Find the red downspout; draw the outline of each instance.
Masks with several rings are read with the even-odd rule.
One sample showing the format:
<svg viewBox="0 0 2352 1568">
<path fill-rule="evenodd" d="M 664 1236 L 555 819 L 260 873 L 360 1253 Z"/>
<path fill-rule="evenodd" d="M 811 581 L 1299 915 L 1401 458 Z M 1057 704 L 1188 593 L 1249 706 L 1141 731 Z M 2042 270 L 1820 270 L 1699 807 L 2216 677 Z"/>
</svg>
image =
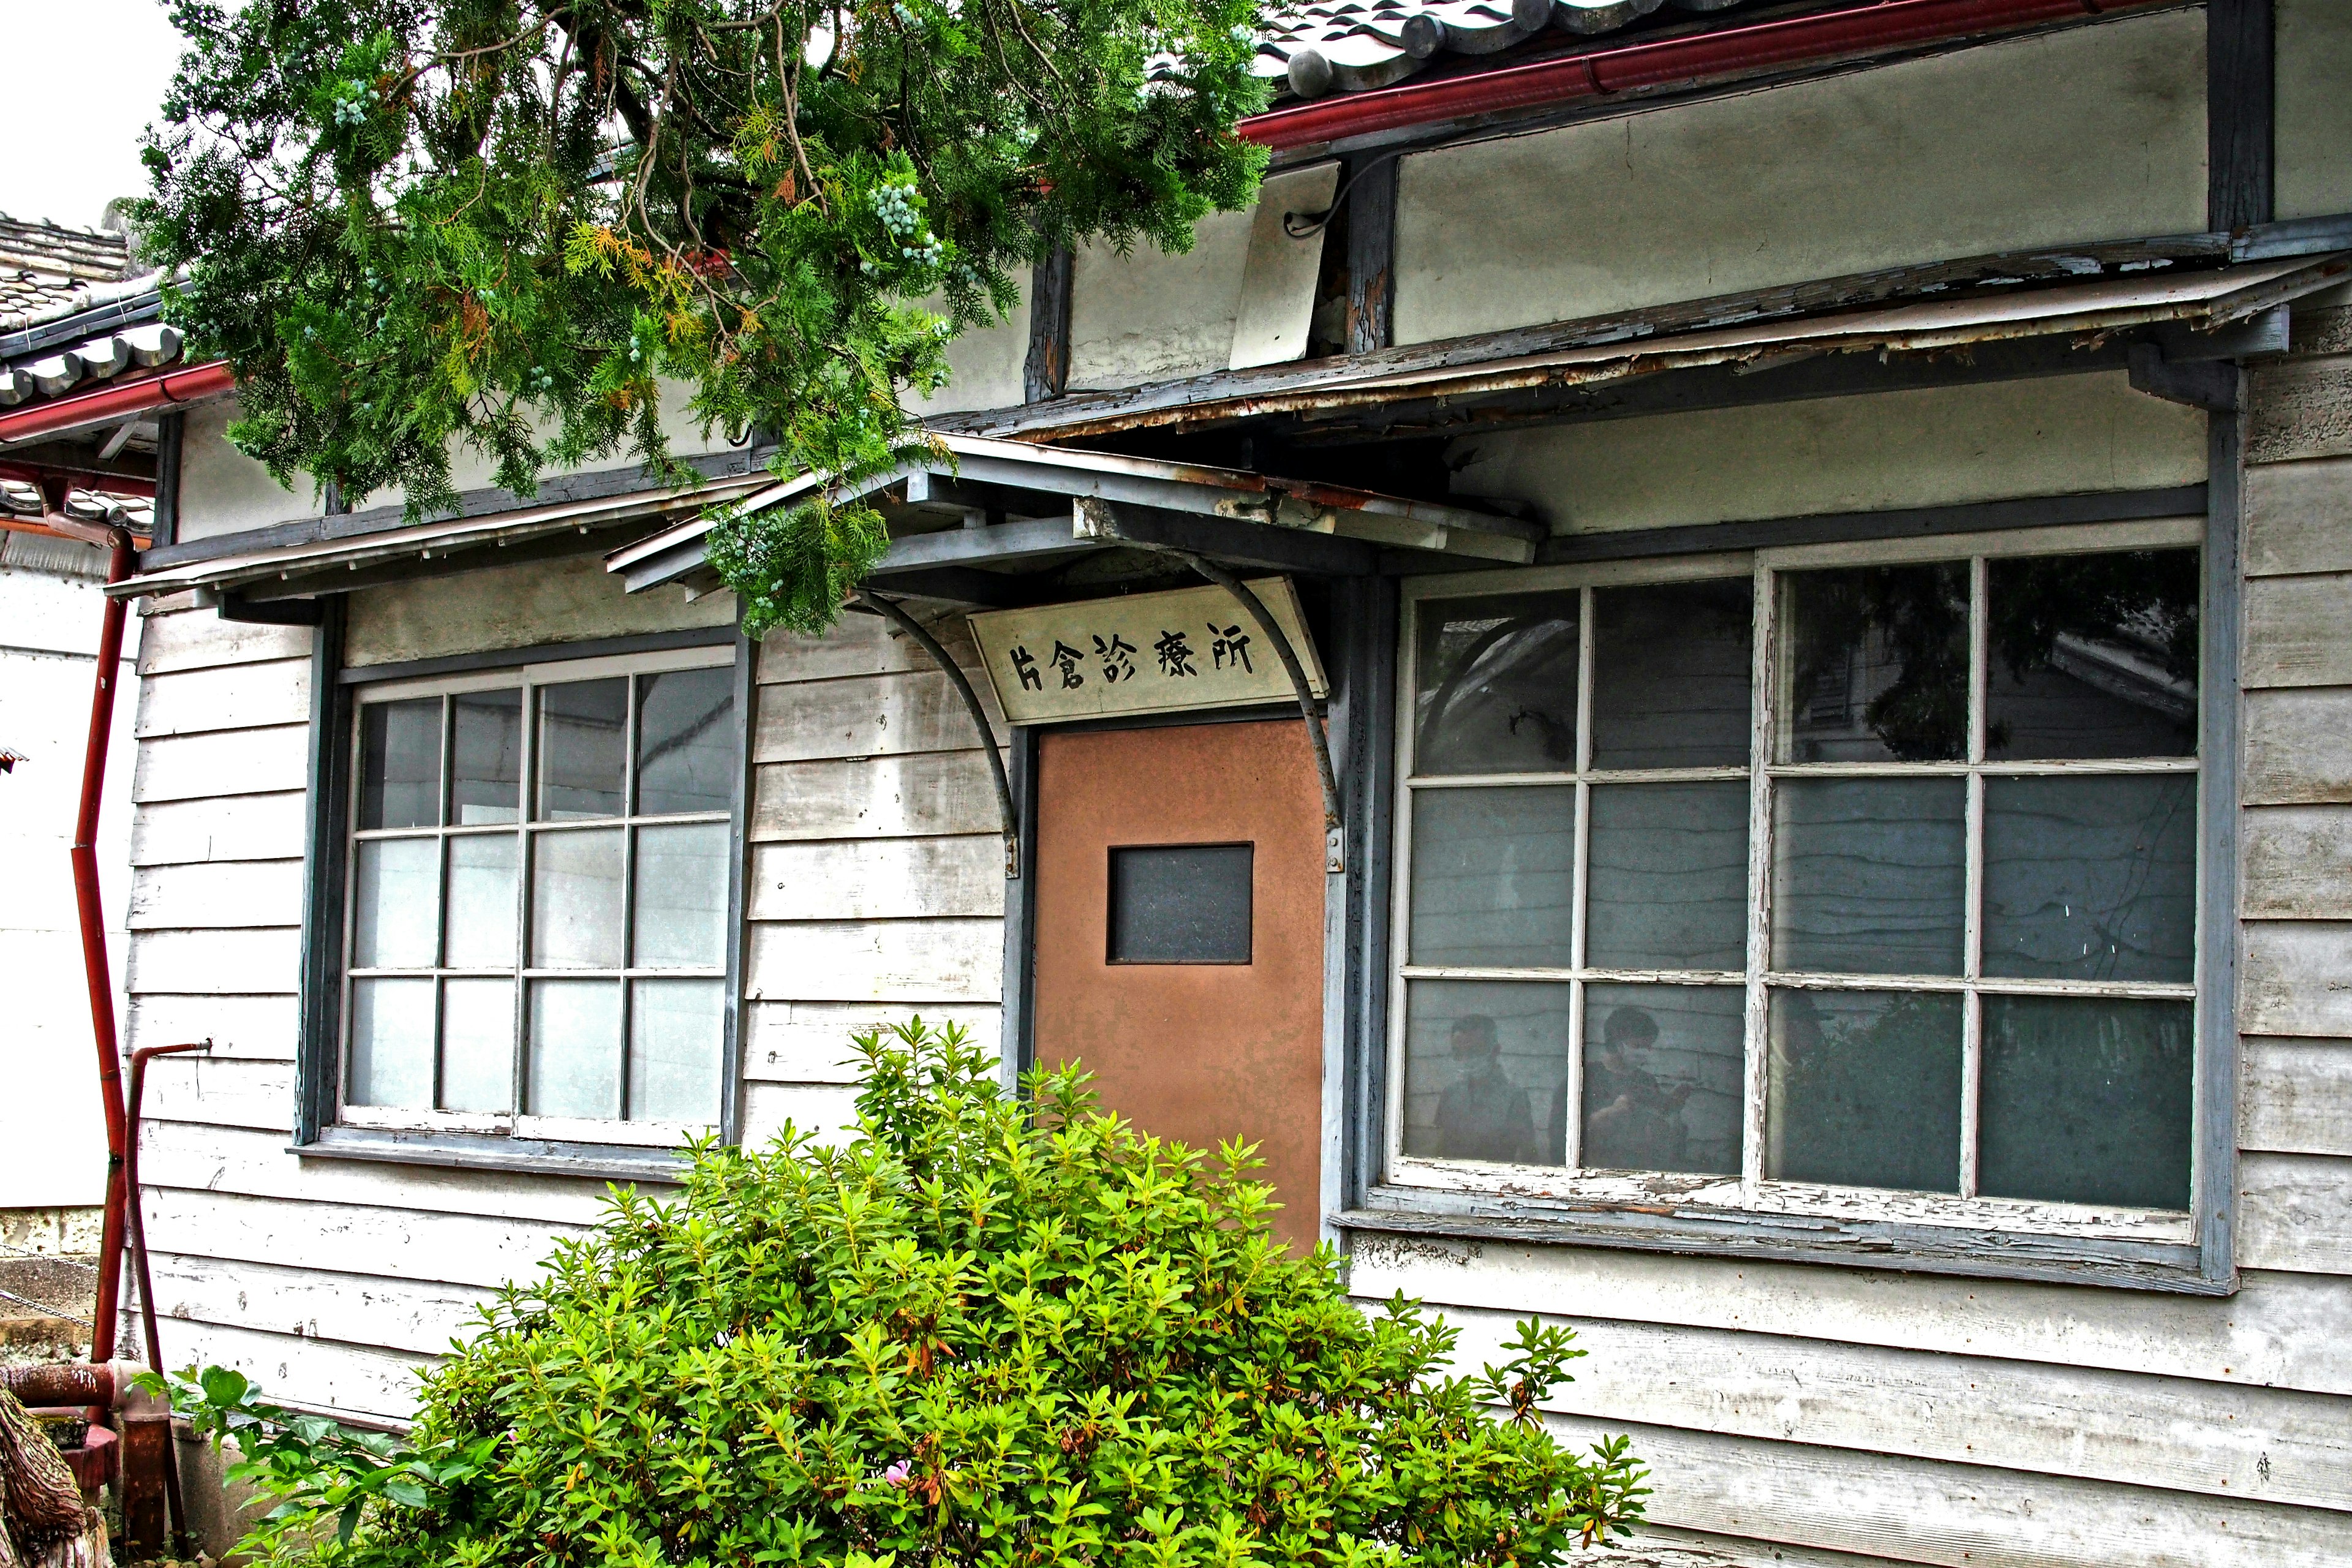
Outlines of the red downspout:
<svg viewBox="0 0 2352 1568">
<path fill-rule="evenodd" d="M 128 1109 L 129 1133 L 123 1167 L 125 1203 L 139 1292 L 145 1353 L 149 1369 L 160 1373 L 163 1369 L 148 1248 L 144 1235 L 138 1163 L 143 1079 L 148 1062 L 155 1057 L 209 1050 L 211 1040 L 144 1047 L 132 1051 Z M 163 1475 L 167 1510 L 165 1539 L 184 1552 L 190 1533 L 173 1444 L 166 1443 L 163 1448 Z"/>
<path fill-rule="evenodd" d="M 65 395 L 11 412 L 0 413 L 0 442 L 16 442 L 83 426 L 126 418 L 158 408 L 216 395 L 234 388 L 234 373 L 226 362 L 217 362 L 117 383 L 88 392 Z"/>
<path fill-rule="evenodd" d="M 119 1045 L 101 901 L 96 844 L 127 606 L 124 600 L 109 595 L 104 604 L 80 796 L 70 855 L 108 1142 L 109 1162 L 90 1359 L 95 1364 L 111 1361 L 116 1339 L 125 1211 L 127 1118 L 123 1100 Z M 135 559 L 128 533 L 114 530 L 108 582 L 120 583 L 132 574 Z"/>
<path fill-rule="evenodd" d="M 1649 42 L 1638 42 L 1494 69 L 1328 98 L 1250 117 L 1237 127 L 1241 137 L 1278 150 L 1448 120 L 1608 96 L 1641 89 L 1700 84 L 1847 56 L 1857 56 L 2147 7 L 2167 0 L 1882 0 L 1876 4 Z"/>
</svg>

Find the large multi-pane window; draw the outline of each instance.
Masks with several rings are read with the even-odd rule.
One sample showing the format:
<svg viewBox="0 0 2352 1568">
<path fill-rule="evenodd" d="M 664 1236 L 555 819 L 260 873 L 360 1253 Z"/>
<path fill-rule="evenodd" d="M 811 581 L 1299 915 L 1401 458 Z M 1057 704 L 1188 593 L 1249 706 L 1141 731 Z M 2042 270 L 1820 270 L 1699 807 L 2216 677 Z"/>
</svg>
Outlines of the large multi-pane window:
<svg viewBox="0 0 2352 1568">
<path fill-rule="evenodd" d="M 628 1122 L 653 1137 L 720 1118 L 730 801 L 738 769 L 732 670 L 723 651 L 692 649 L 622 660 L 570 661 L 439 682 L 362 688 L 358 707 L 346 946 L 344 1120 L 362 1122 L 425 1111 L 560 1137 L 598 1122 L 594 1136 L 630 1138 Z"/>
<path fill-rule="evenodd" d="M 1402 865 L 1390 1103 L 1390 1181 L 1540 1195 L 1643 1197 L 1778 1211 L 1877 1212 L 2182 1233 L 2191 1204 L 2197 1004 L 2200 560 L 2193 526 L 2142 523 L 2116 530 L 1775 552 L 1519 579 L 1533 588 L 1431 582 L 1410 595 L 1399 836 Z"/>
</svg>

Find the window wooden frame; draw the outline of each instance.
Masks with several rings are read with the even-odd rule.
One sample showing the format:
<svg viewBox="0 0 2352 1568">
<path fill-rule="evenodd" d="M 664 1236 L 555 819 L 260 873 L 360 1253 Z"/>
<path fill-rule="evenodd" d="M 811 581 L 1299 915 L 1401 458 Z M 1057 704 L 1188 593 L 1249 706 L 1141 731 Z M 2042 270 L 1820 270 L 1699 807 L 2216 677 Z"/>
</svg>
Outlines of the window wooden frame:
<svg viewBox="0 0 2352 1568">
<path fill-rule="evenodd" d="M 2234 1177 L 2233 854 L 2237 561 L 2233 494 L 2215 494 L 2210 518 L 2046 527 L 1406 579 L 1393 702 L 1394 764 L 1386 976 L 1391 996 L 1364 1099 L 1365 1180 L 1351 1190 L 1346 1226 L 2069 1280 L 2214 1294 L 2235 1289 L 2229 1243 Z M 1757 583 L 1751 754 L 1747 767 L 1604 775 L 1611 779 L 1741 776 L 1750 786 L 1748 967 L 1704 978 L 1748 990 L 1742 1173 L 1738 1177 L 1584 1173 L 1555 1167 L 1472 1164 L 1402 1154 L 1404 984 L 1417 978 L 1535 979 L 1531 974 L 1407 963 L 1412 795 L 1429 788 L 1573 784 L 1580 798 L 1576 930 L 1582 934 L 1585 801 L 1593 772 L 1416 779 L 1412 770 L 1415 606 L 1424 601 L 1509 592 L 1581 590 L 1578 760 L 1589 745 L 1593 588 L 1743 575 Z M 1764 1182 L 1761 1169 L 1762 1032 L 1754 1014 L 1776 977 L 1764 965 L 1771 825 L 1757 823 L 1772 778 L 1810 773 L 1944 773 L 1970 780 L 1970 866 L 1979 864 L 1979 780 L 1987 774 L 2076 772 L 2193 772 L 2200 777 L 2196 984 L 2090 986 L 2096 994 L 2193 995 L 2196 1010 L 2190 1211 L 2184 1214 Z M 2000 557 L 2195 545 L 2205 552 L 2199 756 L 2177 763 L 1983 763 L 1979 736 L 1968 762 L 1948 764 L 1781 764 L 1772 760 L 1775 574 L 1809 567 L 1927 561 L 1971 561 L 1971 638 L 1981 639 L 1984 561 Z M 1571 1005 L 1568 1074 L 1571 1158 L 1583 1008 Z M 1702 978 L 1586 969 L 1579 967 L 1540 976 L 1580 990 L 1585 980 Z M 1972 974 L 1935 984 L 1943 990 L 2067 991 L 2066 984 L 1986 983 Z M 1869 976 L 1850 988 L 1917 988 L 1910 977 Z M 1974 1154 L 1973 1118 L 1963 1125 L 1963 1148 Z"/>
</svg>

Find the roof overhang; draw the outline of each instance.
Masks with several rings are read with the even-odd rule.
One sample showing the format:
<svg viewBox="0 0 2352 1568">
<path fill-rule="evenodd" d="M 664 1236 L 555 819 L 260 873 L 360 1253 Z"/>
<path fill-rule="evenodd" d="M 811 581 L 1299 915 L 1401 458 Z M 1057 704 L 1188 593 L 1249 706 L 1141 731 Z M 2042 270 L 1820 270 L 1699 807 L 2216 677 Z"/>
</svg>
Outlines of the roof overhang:
<svg viewBox="0 0 2352 1568">
<path fill-rule="evenodd" d="M 869 579 L 877 586 L 973 605 L 1018 602 L 1014 581 L 1002 574 L 1069 557 L 1120 549 L 1201 553 L 1240 566 L 1339 576 L 1370 573 L 1385 549 L 1498 563 L 1530 563 L 1546 531 L 1540 523 L 1472 510 L 1225 468 L 963 436 L 944 436 L 925 454 L 862 483 L 829 489 L 835 504 L 862 500 L 883 507 L 893 527 L 894 542 Z M 710 521 L 698 515 L 607 554 L 606 564 L 635 593 L 674 582 L 699 587 L 714 581 L 704 558 Z M 820 482 L 806 476 L 771 484 L 744 502 L 746 511 L 795 505 L 818 494 Z"/>
</svg>

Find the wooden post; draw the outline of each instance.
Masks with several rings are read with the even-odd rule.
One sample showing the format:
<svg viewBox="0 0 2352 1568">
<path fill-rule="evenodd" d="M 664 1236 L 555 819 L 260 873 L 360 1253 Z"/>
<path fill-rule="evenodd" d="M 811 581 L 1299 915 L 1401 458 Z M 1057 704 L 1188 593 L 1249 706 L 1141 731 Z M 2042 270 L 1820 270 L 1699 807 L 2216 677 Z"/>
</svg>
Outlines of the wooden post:
<svg viewBox="0 0 2352 1568">
<path fill-rule="evenodd" d="M 1352 355 L 1387 347 L 1392 343 L 1393 259 L 1398 157 L 1373 153 L 1371 162 L 1351 165 L 1348 172 L 1346 224 L 1349 286 L 1345 351 Z"/>
<path fill-rule="evenodd" d="M 1024 366 L 1024 399 L 1033 404 L 1060 396 L 1066 388 L 1069 365 L 1071 286 L 1075 258 L 1067 246 L 1058 246 L 1034 269 L 1030 299 L 1030 342 Z"/>
<path fill-rule="evenodd" d="M 2209 229 L 2237 233 L 2273 218 L 2274 91 L 2273 0 L 2210 0 L 2208 13 Z"/>
<path fill-rule="evenodd" d="M 166 1544 L 165 1457 L 172 1439 L 171 1417 L 166 1414 L 125 1415 L 122 1424 L 121 1494 L 125 1555 L 133 1560 L 163 1556 Z"/>
</svg>

